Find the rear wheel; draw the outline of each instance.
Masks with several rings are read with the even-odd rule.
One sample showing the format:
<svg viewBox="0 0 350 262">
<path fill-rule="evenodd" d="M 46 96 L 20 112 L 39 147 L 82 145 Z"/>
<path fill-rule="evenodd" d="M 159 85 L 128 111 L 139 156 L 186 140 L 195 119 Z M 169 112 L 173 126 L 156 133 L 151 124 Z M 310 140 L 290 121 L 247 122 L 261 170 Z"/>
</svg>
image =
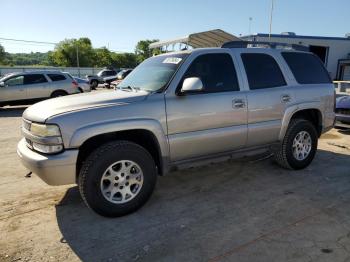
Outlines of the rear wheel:
<svg viewBox="0 0 350 262">
<path fill-rule="evenodd" d="M 275 159 L 278 164 L 285 168 L 292 169 L 301 169 L 307 167 L 312 161 L 316 153 L 318 141 L 318 135 L 316 130 L 313 124 L 307 120 L 301 119 L 292 119 L 290 123 L 285 136 L 279 149 L 275 153 Z"/>
<path fill-rule="evenodd" d="M 54 91 L 51 96 L 52 98 L 64 96 L 69 94 L 68 93 L 64 91 L 60 90 L 58 91 Z"/>
<path fill-rule="evenodd" d="M 157 175 L 155 164 L 153 159 L 146 149 L 134 143 L 126 141 L 117 141 L 103 145 L 95 150 L 83 163 L 79 176 L 78 182 L 81 195 L 87 205 L 96 212 L 101 215 L 111 217 L 123 216 L 135 211 L 146 203 L 153 191 L 155 186 Z"/>
</svg>

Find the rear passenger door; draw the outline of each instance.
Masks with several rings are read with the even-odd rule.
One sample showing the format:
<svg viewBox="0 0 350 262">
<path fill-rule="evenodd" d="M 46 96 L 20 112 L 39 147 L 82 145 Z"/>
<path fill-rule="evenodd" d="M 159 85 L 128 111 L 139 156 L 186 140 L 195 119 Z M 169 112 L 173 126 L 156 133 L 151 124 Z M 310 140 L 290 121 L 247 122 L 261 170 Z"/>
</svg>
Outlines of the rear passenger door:
<svg viewBox="0 0 350 262">
<path fill-rule="evenodd" d="M 166 94 L 166 103 L 167 121 L 171 160 L 177 161 L 220 153 L 243 147 L 245 146 L 247 133 L 247 124 L 246 119 L 247 113 L 245 93 L 241 92 L 238 77 L 232 57 L 229 53 L 211 53 L 201 54 L 188 59 L 190 63 L 177 86 L 177 91 L 173 90 Z M 195 93 L 186 93 L 182 95 L 178 93 L 184 80 L 190 77 L 196 77 L 200 78 L 203 84 L 203 90 Z"/>
<path fill-rule="evenodd" d="M 42 74 L 27 74 L 25 75 L 24 76 L 24 86 L 26 90 L 27 94 L 27 98 L 30 99 L 45 98 L 49 96 L 48 91 L 48 81 L 44 75 Z"/>
<path fill-rule="evenodd" d="M 67 81 L 67 79 L 65 75 L 57 73 L 49 73 L 51 74 L 47 74 L 47 75 L 50 80 L 49 87 L 49 95 L 50 97 L 52 93 L 57 90 L 63 90 L 69 93 L 69 94 L 73 93 L 71 81 Z M 73 82 L 73 79 L 72 80 Z"/>
<path fill-rule="evenodd" d="M 246 83 L 250 89 L 247 93 L 248 105 L 248 135 L 247 146 L 255 146 L 265 144 L 277 141 L 282 124 L 282 119 L 285 111 L 289 104 L 293 102 L 294 94 L 292 88 L 288 86 L 286 81 L 287 77 L 281 69 L 282 62 L 279 62 L 280 57 L 273 53 L 250 50 L 251 49 L 241 52 L 240 56 L 243 68 L 246 74 Z"/>
</svg>

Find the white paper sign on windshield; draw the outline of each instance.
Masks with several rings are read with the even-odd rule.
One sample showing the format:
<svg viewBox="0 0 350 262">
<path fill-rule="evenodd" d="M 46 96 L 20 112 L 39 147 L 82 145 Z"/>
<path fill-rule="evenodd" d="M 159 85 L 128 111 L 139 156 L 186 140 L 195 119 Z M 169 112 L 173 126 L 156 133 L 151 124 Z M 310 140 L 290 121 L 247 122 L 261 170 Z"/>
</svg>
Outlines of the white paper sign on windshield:
<svg viewBox="0 0 350 262">
<path fill-rule="evenodd" d="M 163 63 L 165 63 L 178 64 L 182 59 L 183 58 L 173 57 L 168 57 L 164 59 Z"/>
</svg>

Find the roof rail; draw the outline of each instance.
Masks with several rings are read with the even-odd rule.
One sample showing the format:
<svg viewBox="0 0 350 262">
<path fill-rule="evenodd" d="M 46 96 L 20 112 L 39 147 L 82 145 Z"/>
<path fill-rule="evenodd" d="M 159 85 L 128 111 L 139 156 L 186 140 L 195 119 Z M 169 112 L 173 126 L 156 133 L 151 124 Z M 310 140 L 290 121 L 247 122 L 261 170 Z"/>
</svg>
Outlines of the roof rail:
<svg viewBox="0 0 350 262">
<path fill-rule="evenodd" d="M 267 47 L 275 49 L 291 49 L 299 51 L 309 51 L 309 47 L 307 46 L 296 44 L 291 44 L 275 42 L 271 42 L 253 41 L 231 41 L 225 43 L 220 47 L 223 48 L 240 48 L 259 47 Z"/>
</svg>

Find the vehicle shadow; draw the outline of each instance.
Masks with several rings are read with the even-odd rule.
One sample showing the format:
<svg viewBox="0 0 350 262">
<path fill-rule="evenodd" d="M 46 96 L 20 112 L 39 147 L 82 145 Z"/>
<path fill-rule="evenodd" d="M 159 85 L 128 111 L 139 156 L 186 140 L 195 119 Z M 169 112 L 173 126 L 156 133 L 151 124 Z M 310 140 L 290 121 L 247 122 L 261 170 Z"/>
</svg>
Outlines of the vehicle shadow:
<svg viewBox="0 0 350 262">
<path fill-rule="evenodd" d="M 18 117 L 22 116 L 22 115 L 24 111 L 28 106 L 16 106 L 14 107 L 0 107 L 0 118 L 3 117 Z"/>
<path fill-rule="evenodd" d="M 317 210 L 328 206 L 338 199 L 344 199 L 349 203 L 350 193 L 349 167 L 343 164 L 350 162 L 350 155 L 342 154 L 319 150 L 314 161 L 308 168 L 298 171 L 291 171 L 280 168 L 269 159 L 242 161 L 230 161 L 176 172 L 168 176 L 160 177 L 154 194 L 145 206 L 136 212 L 127 216 L 113 219 L 101 217 L 88 209 L 80 198 L 77 186 L 70 188 L 56 208 L 57 222 L 63 237 L 61 242 L 66 243 L 82 261 L 133 261 L 137 260 L 148 261 L 204 261 L 217 256 L 233 248 L 244 245 L 264 234 L 283 227 Z M 323 230 L 333 230 L 330 223 L 328 228 Z M 347 212 L 347 222 L 350 218 L 350 213 Z"/>
</svg>

